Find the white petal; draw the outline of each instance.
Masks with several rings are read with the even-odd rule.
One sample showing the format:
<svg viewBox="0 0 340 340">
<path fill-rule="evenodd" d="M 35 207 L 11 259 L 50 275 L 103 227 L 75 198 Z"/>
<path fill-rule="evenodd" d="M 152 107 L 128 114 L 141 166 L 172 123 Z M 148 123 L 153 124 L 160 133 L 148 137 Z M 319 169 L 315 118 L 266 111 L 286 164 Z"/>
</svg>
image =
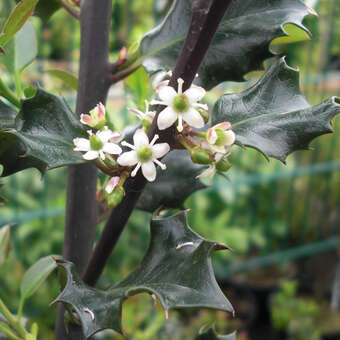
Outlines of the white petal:
<svg viewBox="0 0 340 340">
<path fill-rule="evenodd" d="M 217 134 L 215 130 L 216 129 L 211 128 L 209 130 L 208 128 L 207 135 L 206 134 L 208 143 L 213 144 L 211 145 L 215 144 L 215 143 L 218 138 Z"/>
<path fill-rule="evenodd" d="M 233 144 L 234 144 L 236 137 L 235 133 L 231 130 L 226 130 L 228 131 L 225 131 L 226 140 L 225 145 L 229 146 Z"/>
<path fill-rule="evenodd" d="M 124 153 L 118 157 L 117 161 L 120 165 L 125 166 L 132 166 L 138 163 L 138 160 L 136 151 L 132 150 L 134 151 L 129 151 Z"/>
<path fill-rule="evenodd" d="M 188 111 L 184 114 L 183 115 L 183 120 L 188 124 L 193 127 L 198 128 L 203 128 L 204 126 L 204 121 L 202 117 L 198 111 L 191 107 L 190 107 Z"/>
<path fill-rule="evenodd" d="M 117 144 L 111 143 L 107 143 L 103 145 L 102 151 L 103 151 L 110 154 L 119 154 L 123 151 L 122 150 Z"/>
<path fill-rule="evenodd" d="M 157 122 L 158 128 L 161 130 L 168 128 L 174 124 L 177 119 L 178 116 L 177 113 L 169 106 L 162 111 L 161 111 L 158 117 Z"/>
<path fill-rule="evenodd" d="M 89 151 L 83 155 L 83 158 L 86 160 L 93 160 L 97 158 L 98 158 L 99 154 L 99 152 L 97 151 L 91 150 Z"/>
<path fill-rule="evenodd" d="M 109 142 L 108 141 L 109 139 L 113 137 L 114 137 L 114 135 L 112 131 L 108 129 L 105 129 L 105 130 L 97 132 L 96 134 L 100 139 L 103 143 Z"/>
<path fill-rule="evenodd" d="M 183 93 L 188 97 L 188 99 L 190 104 L 195 103 L 199 101 L 205 96 L 206 92 L 202 87 L 200 87 L 192 86 Z"/>
<path fill-rule="evenodd" d="M 112 192 L 119 182 L 120 181 L 120 177 L 119 176 L 115 176 L 111 178 L 105 188 L 106 192 L 110 194 L 111 192 L 112 194 Z"/>
<path fill-rule="evenodd" d="M 211 127 L 214 129 L 218 129 L 225 130 L 231 127 L 231 123 L 226 121 L 221 123 L 214 125 L 216 126 Z"/>
<path fill-rule="evenodd" d="M 144 176 L 147 180 L 151 182 L 155 180 L 156 176 L 156 168 L 153 162 L 152 161 L 148 161 L 150 162 L 142 163 L 142 172 Z"/>
<path fill-rule="evenodd" d="M 135 145 L 136 149 L 138 149 L 143 146 L 147 146 L 149 145 L 149 141 L 148 137 L 144 131 L 145 130 L 139 129 L 134 133 L 133 139 L 134 143 L 134 147 Z"/>
<path fill-rule="evenodd" d="M 172 87 L 168 86 L 162 86 L 159 90 L 158 95 L 161 100 L 167 104 L 165 105 L 170 105 L 172 101 L 177 94 L 177 93 Z"/>
<path fill-rule="evenodd" d="M 121 141 L 124 137 L 124 134 L 118 131 L 113 131 L 111 137 L 110 136 L 109 142 L 117 143 Z"/>
<path fill-rule="evenodd" d="M 74 137 L 73 142 L 76 147 L 73 149 L 76 151 L 89 151 L 90 149 L 90 143 L 88 139 L 82 138 L 75 138 Z"/>
<path fill-rule="evenodd" d="M 152 146 L 153 157 L 156 158 L 160 158 L 162 157 L 170 151 L 170 147 L 168 143 L 159 143 Z"/>
</svg>

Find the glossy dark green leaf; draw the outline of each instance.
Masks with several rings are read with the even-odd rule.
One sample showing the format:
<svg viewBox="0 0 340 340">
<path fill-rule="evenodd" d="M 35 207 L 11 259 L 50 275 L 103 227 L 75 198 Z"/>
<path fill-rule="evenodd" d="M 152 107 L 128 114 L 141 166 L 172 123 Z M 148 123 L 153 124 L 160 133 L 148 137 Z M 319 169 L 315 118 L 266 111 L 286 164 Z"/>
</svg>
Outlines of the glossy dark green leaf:
<svg viewBox="0 0 340 340">
<path fill-rule="evenodd" d="M 298 0 L 233 0 L 231 6 L 222 21 L 209 50 L 199 70 L 201 85 L 207 88 L 211 88 L 221 82 L 229 80 L 242 81 L 245 74 L 253 70 L 262 69 L 262 64 L 264 60 L 272 56 L 268 46 L 274 38 L 287 35 L 284 29 L 285 24 L 294 24 L 309 35 L 309 31 L 302 23 L 304 17 L 313 11 Z M 169 70 L 173 69 L 177 59 L 190 24 L 191 12 L 191 0 L 176 0 L 162 23 L 157 27 L 145 35 L 141 43 L 141 53 L 144 58 L 143 64 L 147 71 L 152 73 L 161 69 Z M 292 36 L 291 41 L 297 40 Z M 301 35 L 297 38 L 301 40 Z"/>
<path fill-rule="evenodd" d="M 105 291 L 95 289 L 84 284 L 76 273 L 74 265 L 68 262 L 62 261 L 58 263 L 66 270 L 67 280 L 65 287 L 56 300 L 72 306 L 79 316 L 85 336 L 89 337 L 100 330 L 110 328 L 122 333 L 121 318 L 122 303 L 126 298 L 141 292 L 148 292 L 155 295 L 160 301 L 165 310 L 176 308 L 210 308 L 232 312 L 233 308 L 221 291 L 215 279 L 210 256 L 213 251 L 227 248 L 221 244 L 205 240 L 188 227 L 186 213 L 182 212 L 174 216 L 164 219 L 156 219 L 151 222 L 151 239 L 148 251 L 141 263 L 126 279 Z"/>
<path fill-rule="evenodd" d="M 0 34 L 0 46 L 5 46 L 13 37 L 23 26 L 32 14 L 35 7 L 39 0 L 21 0 L 14 8 L 6 22 Z"/>
<path fill-rule="evenodd" d="M 73 151 L 73 138 L 84 136 L 85 134 L 83 127 L 78 119 L 63 100 L 40 89 L 38 89 L 34 97 L 27 99 L 22 102 L 22 107 L 14 127 L 10 128 L 5 128 L 0 131 L 0 163 L 5 167 L 2 176 L 6 176 L 29 167 L 34 167 L 41 171 L 66 165 L 84 163 L 81 153 Z"/>
<path fill-rule="evenodd" d="M 153 212 L 160 207 L 169 208 L 182 208 L 184 201 L 193 193 L 206 187 L 196 176 L 204 170 L 205 166 L 199 165 L 192 162 L 190 155 L 187 150 L 175 150 L 168 154 L 162 161 L 167 165 L 167 169 L 164 171 L 159 168 L 157 170 L 157 174 L 156 181 L 147 184 L 137 204 L 137 208 L 146 211 Z"/>
<path fill-rule="evenodd" d="M 39 2 L 37 6 L 36 7 L 35 13 L 42 19 L 42 21 L 46 23 L 55 12 L 61 8 L 61 1 L 57 0 L 39 0 Z"/>
<path fill-rule="evenodd" d="M 316 106 L 311 106 L 299 90 L 299 72 L 289 67 L 283 57 L 277 63 L 273 65 L 263 77 L 252 87 L 240 93 L 223 95 L 217 102 L 213 110 L 212 119 L 212 125 L 224 121 L 232 122 L 232 129 L 236 134 L 236 143 L 242 146 L 248 146 L 256 149 L 268 157 L 274 157 L 284 162 L 287 156 L 294 151 L 308 148 L 309 143 L 317 136 L 332 132 L 331 120 L 340 110 L 340 98 L 332 98 Z"/>
<path fill-rule="evenodd" d="M 200 333 L 195 339 L 196 340 L 236 340 L 236 332 L 233 333 L 228 335 L 218 335 L 214 327 L 213 327 L 204 332 Z"/>
</svg>

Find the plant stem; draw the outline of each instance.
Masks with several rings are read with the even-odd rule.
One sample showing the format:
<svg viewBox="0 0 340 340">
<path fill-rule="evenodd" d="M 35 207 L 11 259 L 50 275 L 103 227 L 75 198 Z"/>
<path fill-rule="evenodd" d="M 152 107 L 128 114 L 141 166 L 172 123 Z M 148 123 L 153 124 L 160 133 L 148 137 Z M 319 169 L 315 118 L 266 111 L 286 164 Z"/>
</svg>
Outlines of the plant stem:
<svg viewBox="0 0 340 340">
<path fill-rule="evenodd" d="M 110 85 L 108 57 L 109 51 L 109 32 L 112 9 L 112 0 L 84 0 L 81 5 L 80 23 L 81 27 L 81 42 L 79 76 L 76 113 L 79 115 L 90 110 L 99 102 L 105 103 Z M 63 254 L 64 258 L 73 262 L 81 275 L 92 251 L 96 226 L 98 206 L 96 201 L 97 169 L 92 163 L 68 167 L 68 174 L 65 233 Z M 57 321 L 55 339 L 60 340 L 70 339 L 75 340 L 84 339 L 80 327 L 76 325 L 69 326 L 69 331 L 66 335 L 64 324 L 64 310 L 60 307 Z"/>
<path fill-rule="evenodd" d="M 11 326 L 14 330 L 16 330 L 18 334 L 24 338 L 26 338 L 25 337 L 27 333 L 23 326 L 21 324 L 12 314 L 0 298 L 0 311 Z"/>
<path fill-rule="evenodd" d="M 4 333 L 6 335 L 11 339 L 16 340 L 22 340 L 22 339 L 15 335 L 12 331 L 5 323 L 0 321 L 0 331 Z"/>
<path fill-rule="evenodd" d="M 191 84 L 208 49 L 220 22 L 232 1 L 230 0 L 192 0 L 193 13 L 189 31 L 172 76 L 170 80 L 170 86 L 177 87 L 177 79 L 181 76 L 185 82 L 184 85 L 187 89 Z M 135 178 L 129 178 L 124 185 L 126 195 L 121 203 L 113 209 L 94 251 L 82 279 L 89 285 L 95 285 L 101 274 L 104 268 L 106 263 L 119 239 L 134 208 L 146 184 L 146 181 L 140 171 Z M 159 142 L 167 142 L 171 146 L 176 145 L 175 131 L 173 127 L 163 131 L 159 132 L 156 122 L 160 109 L 158 111 L 148 132 L 149 139 L 158 132 L 160 136 Z"/>
<path fill-rule="evenodd" d="M 80 11 L 76 9 L 69 4 L 65 0 L 61 0 L 61 3 L 65 10 L 75 18 L 79 20 L 80 18 Z"/>
<path fill-rule="evenodd" d="M 0 78 L 0 95 L 1 95 L 14 105 L 19 108 L 21 107 L 20 101 L 17 97 L 7 86 Z"/>
</svg>

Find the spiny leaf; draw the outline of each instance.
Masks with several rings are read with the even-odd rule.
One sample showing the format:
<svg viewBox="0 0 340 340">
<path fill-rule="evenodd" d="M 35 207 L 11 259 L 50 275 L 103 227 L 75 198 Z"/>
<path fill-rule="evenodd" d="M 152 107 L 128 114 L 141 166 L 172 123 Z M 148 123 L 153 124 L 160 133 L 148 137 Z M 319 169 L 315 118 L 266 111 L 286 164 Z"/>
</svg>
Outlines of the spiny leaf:
<svg viewBox="0 0 340 340">
<path fill-rule="evenodd" d="M 16 5 L 5 24 L 3 29 L 0 35 L 0 46 L 5 46 L 21 28 L 32 14 L 35 7 L 39 0 L 22 0 Z"/>
<path fill-rule="evenodd" d="M 55 69 L 45 71 L 48 73 L 52 76 L 61 80 L 64 84 L 72 89 L 77 91 L 78 87 L 78 80 L 76 76 L 75 76 L 71 73 L 63 70 Z"/>
<path fill-rule="evenodd" d="M 283 37 L 288 35 L 284 28 L 285 24 L 294 25 L 305 32 L 305 38 L 310 35 L 309 31 L 302 23 L 304 16 L 316 13 L 298 0 L 233 0 L 231 5 L 220 25 L 209 50 L 202 63 L 199 70 L 200 81 L 202 86 L 209 89 L 226 80 L 242 81 L 245 74 L 254 70 L 262 69 L 263 61 L 273 55 L 269 50 L 269 45 L 272 40 L 279 37 Z M 143 58 L 142 64 L 150 74 L 162 69 L 167 71 L 173 69 L 187 33 L 191 18 L 191 0 L 175 0 L 168 14 L 160 25 L 145 35 L 141 43 L 141 54 Z M 290 41 L 301 40 L 302 34 L 297 37 L 291 37 Z M 285 42 L 288 42 L 286 37 Z"/>
<path fill-rule="evenodd" d="M 340 98 L 334 97 L 316 106 L 311 106 L 299 90 L 299 72 L 288 66 L 282 57 L 278 62 L 274 64 L 260 80 L 252 87 L 240 93 L 222 95 L 215 105 L 212 116 L 212 124 L 227 121 L 232 122 L 232 129 L 236 134 L 236 143 L 242 146 L 248 146 L 256 149 L 268 157 L 273 157 L 285 162 L 286 157 L 295 150 L 308 149 L 309 143 L 316 137 L 333 131 L 331 125 L 331 120 L 340 110 Z"/>
<path fill-rule="evenodd" d="M 228 335 L 218 335 L 214 327 L 210 327 L 206 332 L 200 332 L 200 334 L 194 339 L 197 340 L 236 340 L 236 332 L 232 333 Z"/>
<path fill-rule="evenodd" d="M 147 184 L 137 204 L 137 208 L 146 211 L 153 212 L 160 207 L 169 208 L 182 208 L 185 200 L 193 193 L 207 187 L 196 177 L 205 167 L 205 166 L 194 164 L 191 159 L 189 153 L 185 150 L 175 150 L 170 153 L 162 160 L 167 166 L 166 171 L 162 171 L 159 167 L 157 171 L 157 181 Z"/>
<path fill-rule="evenodd" d="M 221 291 L 216 282 L 214 275 L 210 256 L 213 251 L 227 248 L 223 244 L 207 241 L 191 230 L 187 224 L 186 212 L 182 212 L 174 216 L 164 219 L 156 219 L 151 222 L 151 241 L 147 252 L 139 267 L 124 280 L 105 291 L 95 289 L 84 284 L 76 273 L 74 265 L 65 261 L 58 261 L 59 265 L 66 271 L 67 277 L 66 285 L 56 301 L 71 305 L 78 315 L 82 324 L 84 333 L 87 338 L 103 329 L 110 328 L 122 333 L 121 318 L 121 310 L 123 301 L 130 296 L 143 292 L 148 292 L 157 296 L 165 310 L 176 308 L 209 308 L 232 312 L 233 308 Z"/>
<path fill-rule="evenodd" d="M 85 135 L 83 127 L 77 118 L 64 101 L 59 98 L 40 89 L 38 89 L 34 97 L 27 99 L 23 101 L 21 110 L 16 120 L 15 126 L 2 128 L 0 132 L 0 163 L 5 167 L 1 176 L 6 176 L 29 167 L 35 167 L 43 173 L 47 167 L 47 169 L 73 164 L 79 164 L 84 162 L 79 152 L 73 151 L 73 138 Z M 0 113 L 0 122 L 1 120 L 1 111 Z"/>
</svg>

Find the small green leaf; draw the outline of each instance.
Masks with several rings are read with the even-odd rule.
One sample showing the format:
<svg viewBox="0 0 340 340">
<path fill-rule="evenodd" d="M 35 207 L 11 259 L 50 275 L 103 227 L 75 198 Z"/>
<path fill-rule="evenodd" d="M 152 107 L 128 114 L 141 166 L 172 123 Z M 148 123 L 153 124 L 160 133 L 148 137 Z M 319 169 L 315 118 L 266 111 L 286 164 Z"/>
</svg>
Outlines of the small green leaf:
<svg viewBox="0 0 340 340">
<path fill-rule="evenodd" d="M 34 7 L 35 7 L 39 0 L 21 0 L 15 7 L 10 15 L 10 16 L 5 24 L 3 29 L 0 35 L 0 46 L 5 46 L 13 37 L 23 26 L 31 15 L 33 14 Z"/>
<path fill-rule="evenodd" d="M 11 225 L 7 225 L 0 228 L 0 266 L 6 261 L 9 255 L 12 248 L 12 245 L 10 239 L 10 231 Z"/>
<path fill-rule="evenodd" d="M 84 128 L 78 119 L 63 100 L 38 88 L 35 96 L 27 99 L 22 102 L 22 107 L 13 127 L 7 128 L 0 129 L 0 162 L 5 167 L 1 176 L 6 176 L 29 167 L 34 167 L 43 173 L 46 168 L 49 169 L 67 165 L 84 163 L 81 153 L 74 151 L 73 139 L 76 137 L 81 137 L 86 135 Z M 0 112 L 0 128 L 1 128 L 1 110 Z"/>
<path fill-rule="evenodd" d="M 6 51 L 6 55 L 0 55 L 0 63 L 3 63 L 9 71 L 13 74 L 19 73 L 23 70 L 36 58 L 38 51 L 37 39 L 35 30 L 32 24 L 28 20 L 12 40 L 7 44 Z"/>
<path fill-rule="evenodd" d="M 232 122 L 232 129 L 236 134 L 236 141 L 238 145 L 251 147 L 261 152 L 267 157 L 273 157 L 285 162 L 287 156 L 294 151 L 308 148 L 310 142 L 315 138 L 321 135 L 332 132 L 331 121 L 336 114 L 340 112 L 340 98 L 334 97 L 316 106 L 311 106 L 300 92 L 299 85 L 299 72 L 287 66 L 283 57 L 278 62 L 274 64 L 254 86 L 240 93 L 222 95 L 213 108 L 212 125 L 225 121 Z"/>
<path fill-rule="evenodd" d="M 219 27 L 208 51 L 198 71 L 200 84 L 204 87 L 209 89 L 226 80 L 240 81 L 244 80 L 244 75 L 252 71 L 262 69 L 263 61 L 273 55 L 269 48 L 270 43 L 276 38 L 283 37 L 285 42 L 294 41 L 299 41 L 303 38 L 309 38 L 310 34 L 308 30 L 302 23 L 304 17 L 310 14 L 316 14 L 299 0 L 259 0 L 255 1 L 247 0 L 233 0 Z M 168 71 L 173 69 L 184 42 L 185 37 L 189 27 L 192 14 L 190 0 L 175 0 L 169 12 L 161 24 L 145 35 L 141 43 L 142 64 L 150 74 L 162 70 Z M 293 37 L 286 37 L 292 32 Z"/>
<path fill-rule="evenodd" d="M 215 279 L 210 256 L 213 251 L 227 248 L 224 245 L 206 240 L 191 230 L 187 224 L 186 212 L 182 212 L 166 219 L 156 219 L 151 222 L 151 238 L 148 250 L 140 265 L 124 280 L 105 291 L 95 289 L 84 284 L 80 279 L 72 263 L 64 261 L 58 261 L 59 265 L 64 269 L 67 275 L 67 282 L 61 294 L 57 297 L 56 301 L 71 305 L 78 315 L 82 324 L 84 334 L 86 338 L 103 329 L 110 328 L 122 333 L 121 318 L 122 302 L 130 296 L 143 292 L 154 294 L 159 300 L 165 310 L 184 308 L 209 308 L 232 312 L 233 308 L 221 291 Z"/>
<path fill-rule="evenodd" d="M 191 160 L 189 152 L 185 150 L 175 150 L 170 153 L 162 160 L 167 166 L 166 171 L 162 171 L 159 167 L 157 170 L 157 181 L 147 184 L 140 198 L 137 203 L 137 208 L 146 211 L 153 212 L 160 207 L 167 208 L 182 208 L 185 200 L 193 193 L 206 187 L 196 176 L 204 170 L 205 166 L 194 164 Z"/>
<path fill-rule="evenodd" d="M 233 333 L 228 335 L 218 335 L 214 327 L 211 327 L 213 328 L 209 328 L 206 332 L 200 332 L 200 334 L 194 339 L 197 340 L 236 340 L 236 332 Z"/>
<path fill-rule="evenodd" d="M 71 73 L 63 70 L 53 69 L 45 71 L 48 73 L 52 76 L 61 80 L 67 86 L 76 91 L 77 91 L 78 87 L 78 78 Z"/>
<path fill-rule="evenodd" d="M 57 266 L 56 260 L 52 256 L 48 256 L 42 258 L 30 267 L 26 272 L 24 276 L 20 286 L 21 298 L 24 300 L 31 296 L 41 285 L 44 282 Z"/>
</svg>

